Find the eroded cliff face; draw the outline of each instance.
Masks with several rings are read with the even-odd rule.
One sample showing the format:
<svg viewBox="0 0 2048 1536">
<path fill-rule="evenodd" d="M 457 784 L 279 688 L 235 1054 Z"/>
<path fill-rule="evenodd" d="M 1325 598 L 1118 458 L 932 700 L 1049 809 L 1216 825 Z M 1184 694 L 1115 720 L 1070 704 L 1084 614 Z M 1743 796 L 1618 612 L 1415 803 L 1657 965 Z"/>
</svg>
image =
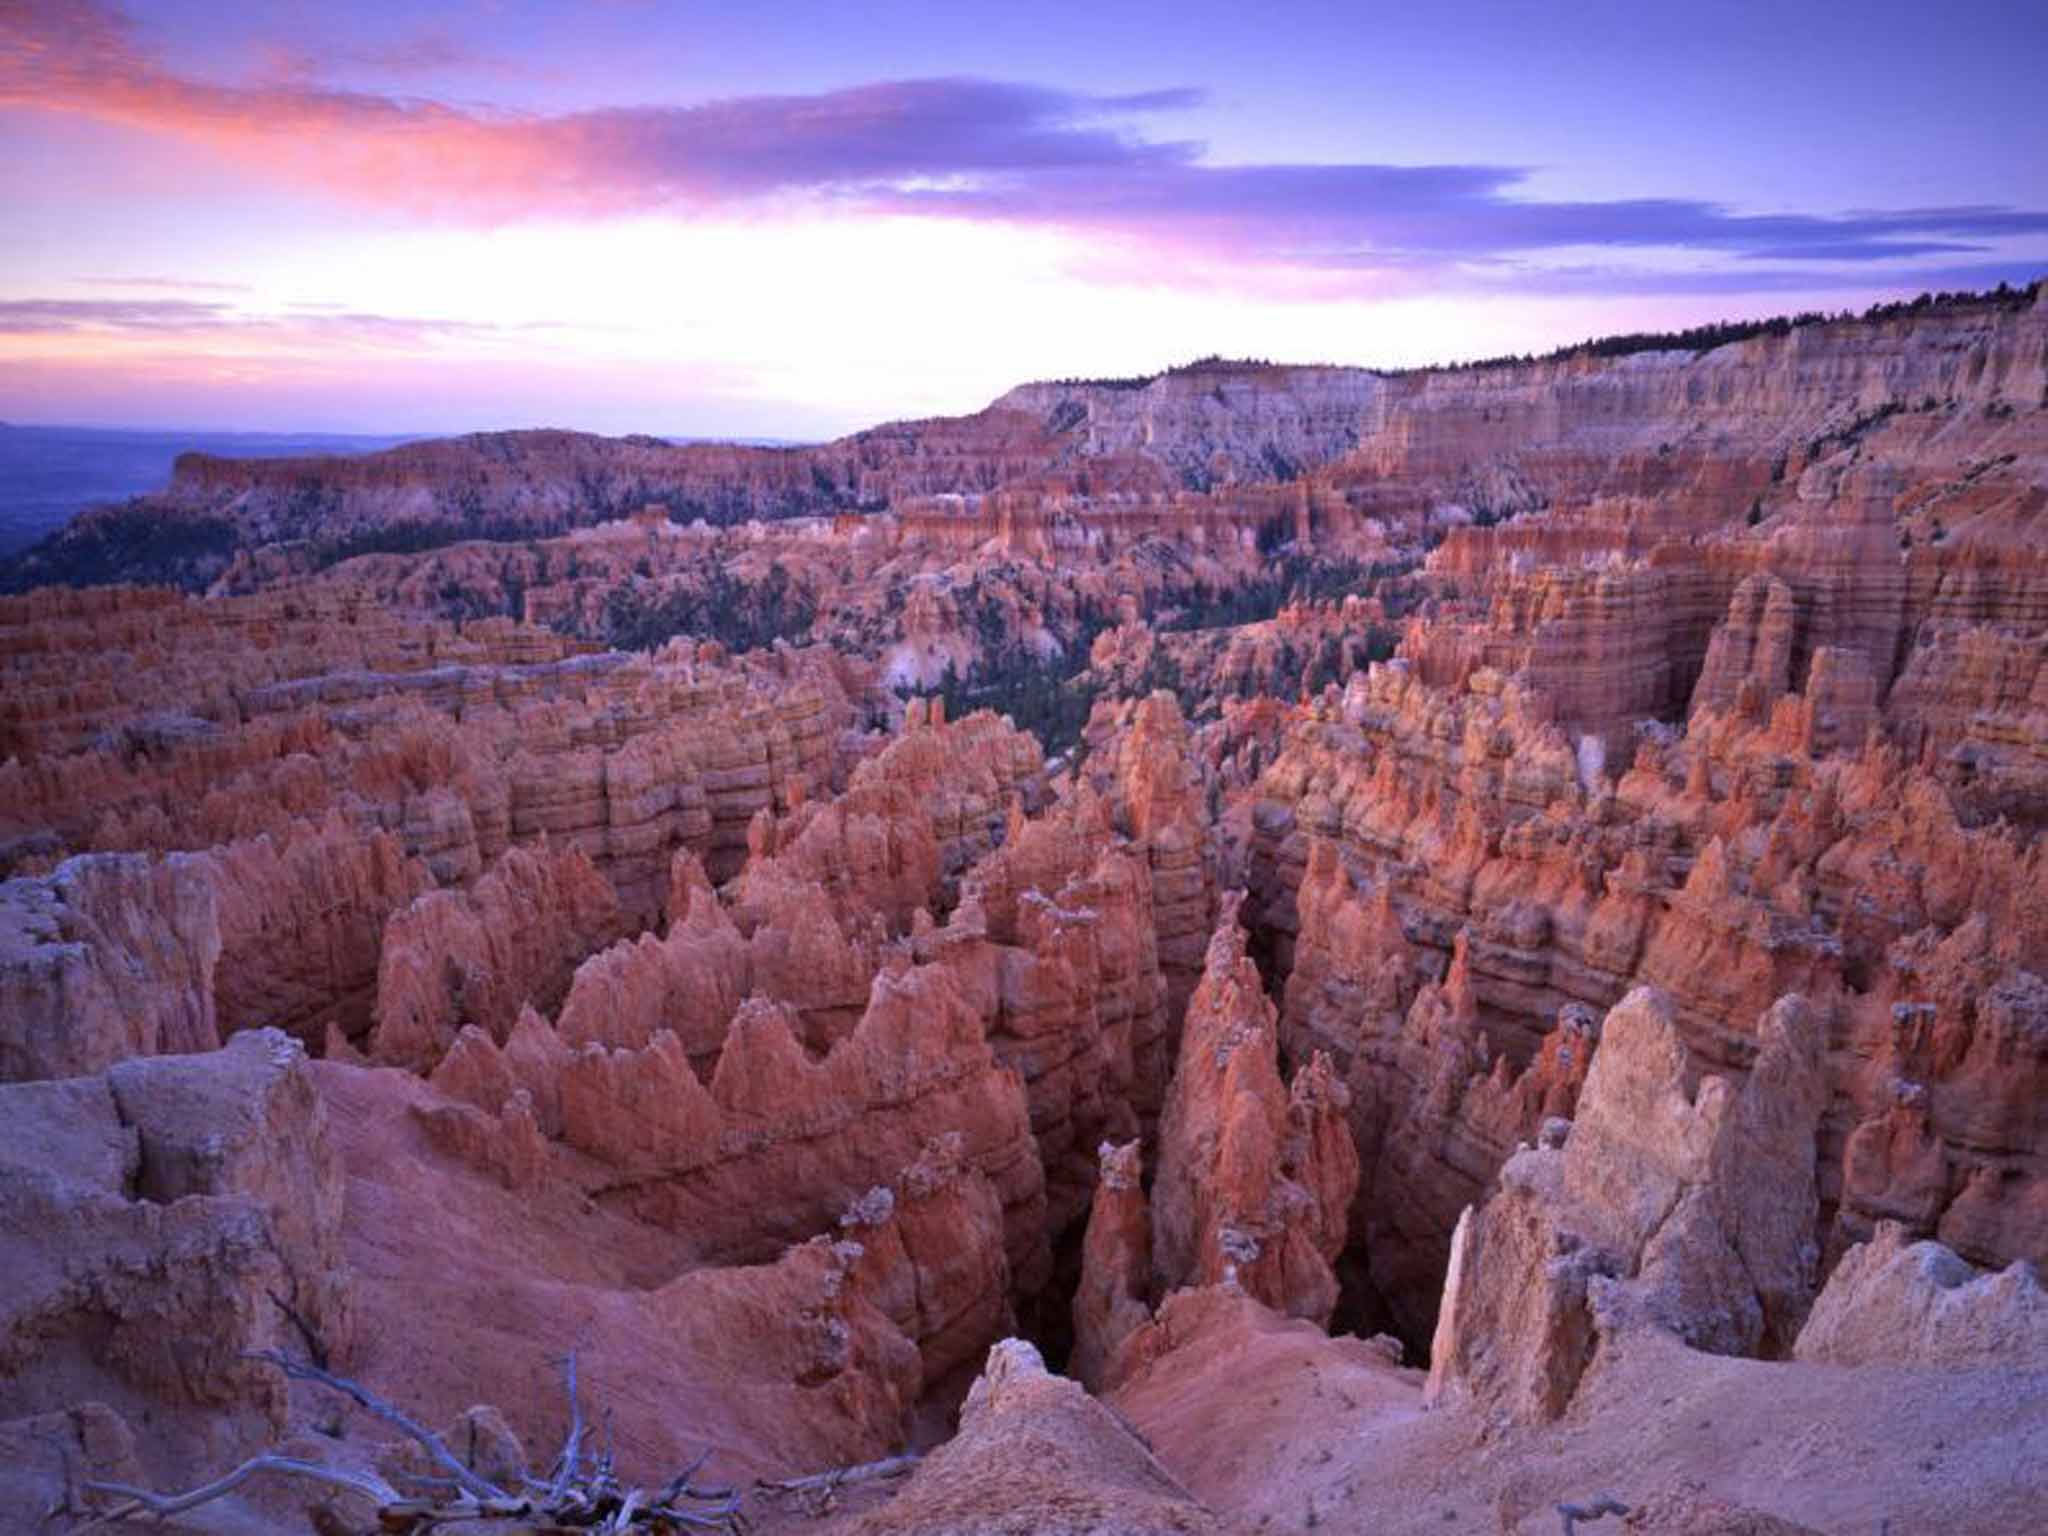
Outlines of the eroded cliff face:
<svg viewBox="0 0 2048 1536">
<path fill-rule="evenodd" d="M 1045 1165 L 1070 1137 L 1049 1106 L 1080 1098 L 1084 1130 L 1131 1126 L 1128 1008 L 1090 1033 L 1046 1003 L 1095 1011 L 1099 991 L 1148 1000 L 1150 1033 L 1162 985 L 1140 937 L 1151 885 L 1133 855 L 1067 840 L 1080 867 L 1054 894 L 1099 903 L 1066 917 L 1034 888 L 1016 891 L 994 937 L 970 898 L 945 926 L 934 924 L 941 838 L 959 845 L 965 883 L 1011 828 L 962 809 L 992 799 L 991 765 L 1002 766 L 1019 832 L 1036 747 L 984 716 L 930 724 L 906 764 L 883 757 L 840 799 L 823 801 L 834 835 L 801 816 L 756 838 L 760 873 L 720 894 L 685 847 L 664 882 L 667 929 L 619 940 L 625 909 L 597 866 L 575 845 L 513 846 L 473 885 L 431 889 L 385 921 L 373 1028 L 360 1044 L 383 1067 L 365 1068 L 340 1028 L 317 1042 L 334 1060 L 308 1079 L 301 1050 L 274 1032 L 245 1031 L 212 1055 L 148 1055 L 217 1045 L 160 1028 L 146 1037 L 55 1036 L 111 1057 L 115 1097 L 175 1078 L 182 1135 L 227 1122 L 209 1095 L 241 1094 L 229 1067 L 251 1049 L 292 1061 L 311 1126 L 259 1124 L 235 1166 L 283 1179 L 287 1142 L 322 1156 L 322 1097 L 340 1112 L 351 1175 L 346 1223 L 335 1188 L 276 1190 L 272 1223 L 317 1223 L 310 1257 L 271 1259 L 251 1215 L 247 1258 L 187 1268 L 182 1324 L 140 1283 L 138 1342 L 94 1359 L 137 1380 L 94 1390 L 137 1423 L 187 1401 L 221 1417 L 218 1434 L 165 1447 L 204 1462 L 284 1428 L 281 1380 L 262 1365 L 239 1364 L 216 1386 L 120 1365 L 157 1320 L 225 1353 L 318 1341 L 340 1367 L 392 1377 L 448 1416 L 487 1390 L 530 1438 L 548 1426 L 536 1366 L 503 1360 L 506 1327 L 540 1347 L 580 1312 L 589 1358 L 637 1407 L 751 1383 L 735 1403 L 669 1435 L 720 1434 L 736 1464 L 788 1469 L 879 1454 L 906 1433 L 915 1406 L 1011 1326 L 1015 1300 L 1043 1289 L 1049 1274 Z M 138 1103 L 107 1116 L 114 1198 L 182 1202 L 190 1182 Z M 13 1271 L 35 1316 L 16 1330 L 25 1415 L 63 1406 L 85 1370 L 54 1344 L 62 1301 Z M 70 864 L 46 881 L 16 881 L 79 906 L 70 965 L 119 969 L 124 941 L 108 927 L 129 889 L 81 888 Z M 852 827 L 851 847 L 911 848 L 913 923 L 856 899 L 871 864 L 843 865 Z M 97 1078 L 18 1087 L 78 1125 Z M 1002 1060 L 1072 1037 L 1087 1047 L 1051 1079 Z M 60 1225 L 88 1194 L 65 1185 L 19 1219 Z M 43 1032 L 23 1032 L 36 1077 L 67 1070 Z M 191 1006 L 212 990 L 205 965 L 162 992 Z M 420 1201 L 459 1217 L 423 1244 L 414 1230 Z M 98 995 L 30 965 L 21 978 L 89 1003 Z M 146 1220 L 127 1246 L 191 1242 Z M 437 1328 L 437 1350 L 418 1357 L 404 1337 L 416 1325 Z M 117 868 L 150 895 L 150 860 L 133 854 Z M 503 1271 L 490 1312 L 473 1308 L 484 1272 Z M 347 1332 L 358 1298 L 377 1323 L 357 1342 Z M 812 896 L 784 910 L 765 900 L 778 884 Z M 142 1124 L 141 1174 L 120 1126 Z M 1103 1067 L 1122 1061 L 1118 1096 L 1105 1101 Z M 853 986 L 860 1004 L 842 1029 L 842 992 Z M 633 1340 L 649 1332 L 667 1341 L 649 1357 Z"/>
<path fill-rule="evenodd" d="M 1367 1195 L 1361 1267 L 1408 1338 L 1425 1322 L 1455 1219 L 1509 1152 L 1551 1116 L 1569 1117 L 1595 1034 L 1590 1022 L 1641 981 L 1665 990 L 1691 1059 L 1704 1071 L 1741 1075 L 1759 1050 L 1753 1022 L 1790 991 L 1806 996 L 1835 1041 L 1822 1134 L 1822 1233 L 1830 1252 L 1903 1214 L 1986 1265 L 2040 1256 L 2030 1213 L 2043 1145 L 2038 1130 L 1969 1087 L 1988 1051 L 2002 1052 L 2002 1080 L 2031 1083 L 2040 930 L 2030 908 L 2042 877 L 2038 839 L 2007 822 L 1976 822 L 1966 797 L 1874 736 L 1855 756 L 1819 752 L 1806 729 L 1813 700 L 1782 695 L 1768 721 L 1704 710 L 1681 740 L 1649 733 L 1617 778 L 1548 723 L 1546 696 L 1481 672 L 1461 694 L 1429 688 L 1400 662 L 1376 668 L 1302 717 L 1260 784 L 1250 830 L 1250 869 L 1277 965 L 1287 973 L 1284 1033 L 1292 1060 L 1323 1049 L 1346 1068 L 1369 1191 L 1377 1149 L 1389 1147 L 1385 1197 Z"/>
<path fill-rule="evenodd" d="M 310 605 L 272 597 L 209 603 L 116 592 L 42 595 L 13 602 L 0 627 L 32 746 L 5 762 L 7 856 L 33 870 L 67 850 L 204 848 L 289 831 L 334 809 L 361 829 L 390 831 L 444 883 L 470 881 L 510 843 L 548 835 L 583 847 L 643 918 L 657 911 L 670 850 L 687 843 L 729 876 L 744 855 L 747 825 L 756 811 L 835 782 L 840 741 L 856 712 L 829 657 L 778 653 L 735 665 L 686 645 L 654 658 L 579 654 L 555 635 L 501 622 L 411 626 L 385 610 L 336 599 Z M 124 619 L 130 595 L 142 612 Z"/>
<path fill-rule="evenodd" d="M 1804 999 L 1791 995 L 1773 1007 L 1757 1027 L 1762 1049 L 1755 1071 L 1740 1089 L 1720 1077 L 1693 1078 L 1667 999 L 1645 987 L 1609 1011 L 1578 1110 L 1561 1146 L 1524 1147 L 1502 1169 L 1498 1191 L 1459 1221 L 1431 1356 L 1430 1397 L 1466 1396 L 1510 1420 L 1537 1421 L 1558 1417 L 1576 1394 L 1605 1334 L 1650 1325 L 1705 1351 L 1739 1355 L 1788 1352 L 1812 1301 L 1817 1264 L 1814 1147 L 1824 1097 L 1821 1032 Z"/>
<path fill-rule="evenodd" d="M 1797 1336 L 1794 1353 L 1799 1360 L 1841 1365 L 1892 1364 L 1928 1365 L 1951 1370 L 1978 1367 L 2038 1369 L 2048 1357 L 2048 1298 L 2032 1265 L 2019 1260 L 1996 1274 L 1977 1270 L 1936 1241 L 1909 1242 L 1903 1225 L 1884 1221 L 1871 1239 L 1850 1249 L 1836 1267 Z"/>
<path fill-rule="evenodd" d="M 0 1312 L 0 1419 L 29 1418 L 92 1401 L 153 1430 L 141 1452 L 153 1476 L 249 1454 L 287 1428 L 289 1407 L 283 1378 L 248 1357 L 252 1351 L 302 1347 L 301 1328 L 339 1352 L 351 1347 L 355 1296 L 342 1260 L 343 1175 L 325 1108 L 301 1048 L 275 1031 L 260 1031 L 202 1055 L 135 1056 L 92 1075 L 0 1086 L 9 1129 L 0 1228 L 5 1235 L 6 1302 Z"/>
<path fill-rule="evenodd" d="M 899 1445 L 921 1396 L 1007 1326 L 1007 1265 L 1000 1197 L 945 1135 L 914 1146 L 909 1160 L 829 1206 L 812 1235 L 757 1262 L 705 1263 L 667 1229 L 638 1220 L 618 1202 L 590 1199 L 602 1166 L 561 1145 L 546 1145 L 537 1178 L 512 1188 L 475 1168 L 468 1143 L 446 1131 L 457 1102 L 408 1074 L 323 1061 L 314 1069 L 323 1095 L 336 1109 L 348 1179 L 347 1260 L 362 1316 L 413 1322 L 365 1328 L 341 1366 L 444 1422 L 480 1397 L 501 1404 L 528 1446 L 558 1445 L 567 1427 L 559 1385 L 560 1338 L 568 1330 L 588 1389 L 611 1406 L 619 1429 L 633 1428 L 635 1462 L 682 1465 L 710 1446 L 724 1476 L 797 1471 L 866 1460 Z M 441 1216 L 426 1229 L 407 1219 L 423 1203 Z M 417 1347 L 422 1327 L 436 1347 Z"/>
<path fill-rule="evenodd" d="M 236 461 L 190 455 L 179 462 L 171 488 L 144 503 L 155 515 L 225 524 L 230 546 L 497 520 L 525 536 L 622 515 L 654 502 L 682 520 L 728 522 L 886 506 L 936 494 L 979 495 L 1007 489 L 1085 497 L 1253 486 L 1325 471 L 1334 488 L 1377 482 L 1360 505 L 1381 507 L 1418 494 L 1489 512 L 1512 512 L 1601 495 L 1641 495 L 1674 505 L 1708 493 L 1750 490 L 1846 445 L 1889 431 L 1918 459 L 1938 458 L 1987 406 L 2020 413 L 2039 407 L 2048 374 L 2039 306 L 1990 302 L 1921 315 L 1810 325 L 1697 353 L 1652 352 L 1384 376 L 1363 370 L 1206 361 L 1144 380 L 1023 384 L 975 415 L 889 424 L 814 448 L 778 449 L 543 432 L 501 433 L 416 443 L 355 459 Z M 73 544 L 93 536 L 91 517 L 70 533 Z M 1904 412 L 1931 419 L 1909 426 L 1891 420 Z"/>
<path fill-rule="evenodd" d="M 216 892 L 196 859 L 173 859 L 155 865 L 143 855 L 93 855 L 67 860 L 45 878 L 19 878 L 0 885 L 0 1027 L 0 1079 L 15 1081 L 81 1076 L 99 1071 L 132 1055 L 211 1049 L 221 1043 L 212 980 L 222 945 Z"/>
<path fill-rule="evenodd" d="M 1029 385 L 987 412 L 794 452 L 474 440 L 358 465 L 321 511 L 286 507 L 268 471 L 188 464 L 173 500 L 271 539 L 303 512 L 315 541 L 244 548 L 208 600 L 132 588 L 0 598 L 0 1094 L 14 1095 L 11 1322 L 0 1447 L 45 1443 L 158 1480 L 309 1428 L 311 1409 L 243 1352 L 306 1347 L 497 1447 L 559 1441 L 549 1362 L 573 1341 L 630 1432 L 677 1465 L 711 1442 L 720 1473 L 799 1472 L 876 1457 L 932 1430 L 994 1344 L 1015 1329 L 1173 1439 L 1160 1455 L 1206 1499 L 1297 1520 L 1230 1480 L 1247 1453 L 1329 1423 L 1354 1497 L 1361 1446 L 1443 1472 L 1483 1437 L 1502 1528 L 1534 1531 L 1566 1489 L 1530 1493 L 1567 1433 L 1699 1458 L 1631 1423 L 1662 1382 L 1703 1405 L 1760 1393 L 1824 1405 L 1827 1372 L 1944 1373 L 1950 1392 L 1886 1378 L 1930 1436 L 1953 1434 L 2036 1327 L 2048 1213 L 2048 902 L 2042 901 L 2048 714 L 2042 310 L 1990 305 L 1770 336 L 1713 351 L 1399 375 L 1207 365 L 1131 385 Z M 1070 1449 L 1107 1433 L 1076 1393 L 999 1347 L 951 1457 L 901 1496 L 899 1515 L 946 1507 L 1030 1432 Z M 1019 1497 L 1185 1526 L 1205 1513 L 1114 1446 L 1019 1483 Z M 331 561 L 319 543 L 436 515 L 480 455 L 491 505 L 535 534 Z M 1726 1483 L 1641 1490 L 1646 1530 L 1757 1500 Z M 1243 1422 L 1210 1426 L 1173 1394 L 1243 1372 L 1260 1384 Z M 617 513 L 674 493 L 705 525 Z"/>
<path fill-rule="evenodd" d="M 5 629 L 22 720 L 50 733 L 2 764 L 10 922 L 8 1042 L 16 1078 L 88 1071 L 134 1051 L 195 1049 L 257 1024 L 281 1027 L 316 1045 L 331 1031 L 360 1045 L 382 1015 L 414 1014 L 420 1060 L 466 1020 L 503 1032 L 523 1001 L 553 1005 L 576 960 L 660 917 L 673 853 L 687 848 L 723 877 L 739 867 L 756 814 L 785 812 L 850 771 L 854 708 L 828 660 L 782 654 L 735 666 L 680 648 L 657 659 L 564 656 L 559 638 L 499 623 L 410 629 L 387 614 L 256 599 L 205 605 L 151 594 L 50 594 L 16 602 Z M 411 981 L 388 972 L 405 949 L 416 951 Z M 199 713 L 162 713 L 190 687 Z M 45 1026 L 58 1012 L 70 1017 L 60 1044 Z"/>
<path fill-rule="evenodd" d="M 1182 1032 L 1180 1059 L 1160 1133 L 1160 1165 L 1152 1196 L 1154 1291 L 1162 1295 L 1185 1286 L 1231 1282 L 1286 1313 L 1327 1322 L 1338 1300 L 1332 1263 L 1343 1246 L 1346 1217 L 1359 1173 L 1344 1114 L 1349 1098 L 1326 1056 L 1314 1056 L 1287 1081 L 1281 1077 L 1276 1012 L 1246 951 L 1239 915 L 1239 894 L 1225 901 Z"/>
<path fill-rule="evenodd" d="M 1002 396 L 995 407 L 1043 415 L 1047 425 L 1072 440 L 1071 452 L 1082 459 L 1158 463 L 1179 483 L 1198 490 L 1229 482 L 1286 479 L 1356 451 L 1380 407 L 1387 383 L 1367 370 L 1324 367 L 1272 367 L 1216 362 L 1176 369 L 1133 386 L 1082 382 L 1026 384 Z"/>
<path fill-rule="evenodd" d="M 1156 692 L 1121 706 L 1097 705 L 1084 732 L 1083 779 L 1107 800 L 1117 829 L 1140 849 L 1150 874 L 1154 926 L 1166 996 L 1169 1043 L 1177 1039 L 1181 1018 L 1202 975 L 1217 911 L 1217 860 L 1207 779 L 1190 733 L 1172 693 Z"/>
</svg>

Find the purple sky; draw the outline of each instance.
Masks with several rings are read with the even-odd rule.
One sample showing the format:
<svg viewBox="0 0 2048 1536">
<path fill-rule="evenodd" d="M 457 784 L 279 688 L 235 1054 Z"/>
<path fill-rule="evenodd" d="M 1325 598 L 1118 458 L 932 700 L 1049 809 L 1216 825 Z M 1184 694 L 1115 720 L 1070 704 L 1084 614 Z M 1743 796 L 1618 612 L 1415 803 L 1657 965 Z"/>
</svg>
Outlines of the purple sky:
<svg viewBox="0 0 2048 1536">
<path fill-rule="evenodd" d="M 813 436 L 896 415 L 970 408 L 1026 376 L 1143 371 L 1206 352 L 1393 365 L 1544 347 L 1592 334 L 2018 280 L 2048 271 L 2048 127 L 2038 106 L 2048 29 L 2018 6 L 1467 4 L 957 4 L 363 3 L 348 5 L 0 0 L 0 198 L 13 229 L 0 251 L 0 418 L 35 421 L 419 431 L 549 423 L 613 430 Z"/>
</svg>

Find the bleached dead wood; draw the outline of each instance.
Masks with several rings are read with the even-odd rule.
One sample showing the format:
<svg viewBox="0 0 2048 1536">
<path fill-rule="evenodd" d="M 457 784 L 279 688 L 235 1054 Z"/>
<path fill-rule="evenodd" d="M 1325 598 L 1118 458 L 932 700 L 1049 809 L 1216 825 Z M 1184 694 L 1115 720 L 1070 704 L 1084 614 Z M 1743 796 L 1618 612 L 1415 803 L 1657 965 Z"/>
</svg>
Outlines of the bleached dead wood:
<svg viewBox="0 0 2048 1536">
<path fill-rule="evenodd" d="M 762 1491 L 772 1493 L 795 1493 L 818 1489 L 834 1489 L 847 1484 L 898 1476 L 913 1470 L 920 1458 L 910 1453 L 786 1480 L 759 1480 L 756 1485 Z"/>
<path fill-rule="evenodd" d="M 582 1432 L 582 1418 L 578 1394 L 576 1353 L 572 1350 L 566 1358 L 565 1372 L 570 1421 L 555 1477 L 549 1488 L 550 1497 L 559 1498 L 564 1494 L 574 1478 Z"/>
<path fill-rule="evenodd" d="M 846 1486 L 900 1476 L 914 1469 L 920 1460 L 917 1456 L 905 1454 L 861 1464 L 835 1468 L 793 1479 L 756 1481 L 756 1491 L 769 1497 L 799 1499 L 807 1513 L 815 1519 L 832 1510 L 839 1491 Z"/>
<path fill-rule="evenodd" d="M 145 1513 L 161 1517 L 187 1511 L 228 1494 L 260 1472 L 274 1472 L 301 1477 L 355 1492 L 377 1503 L 400 1503 L 403 1495 L 374 1474 L 334 1468 L 296 1458 L 273 1455 L 253 1457 L 216 1480 L 182 1494 L 164 1495 L 120 1483 L 89 1481 L 83 1485 L 88 1491 L 117 1497 L 129 1502 L 101 1514 L 94 1523 L 106 1523 Z"/>
<path fill-rule="evenodd" d="M 583 1424 L 574 1354 L 567 1358 L 565 1378 L 570 1400 L 570 1428 L 553 1474 L 545 1483 L 522 1474 L 523 1493 L 499 1489 L 457 1458 L 440 1438 L 356 1381 L 272 1351 L 253 1356 L 277 1367 L 292 1379 L 312 1382 L 348 1398 L 425 1450 L 438 1473 L 406 1480 L 422 1487 L 447 1490 L 447 1496 L 409 1496 L 377 1475 L 273 1454 L 255 1457 L 210 1482 L 184 1492 L 164 1493 L 111 1483 L 86 1483 L 88 1491 L 124 1501 L 96 1516 L 89 1530 L 141 1515 L 161 1517 L 185 1512 L 224 1497 L 260 1473 L 296 1477 L 358 1494 L 376 1507 L 377 1530 L 399 1536 L 423 1536 L 441 1526 L 460 1523 L 475 1531 L 500 1521 L 521 1532 L 594 1531 L 614 1536 L 701 1531 L 743 1532 L 740 1495 L 734 1488 L 698 1489 L 691 1480 L 709 1458 L 708 1450 L 657 1491 L 621 1485 L 616 1474 L 607 1419 L 606 1449 L 594 1459 L 582 1455 Z"/>
<path fill-rule="evenodd" d="M 339 1377 L 313 1364 L 294 1361 L 279 1351 L 259 1351 L 250 1356 L 278 1367 L 288 1378 L 314 1382 L 347 1397 L 424 1448 L 432 1460 L 445 1469 L 458 1487 L 479 1501 L 507 1499 L 508 1494 L 464 1465 L 439 1438 L 396 1408 L 349 1378 Z"/>
</svg>

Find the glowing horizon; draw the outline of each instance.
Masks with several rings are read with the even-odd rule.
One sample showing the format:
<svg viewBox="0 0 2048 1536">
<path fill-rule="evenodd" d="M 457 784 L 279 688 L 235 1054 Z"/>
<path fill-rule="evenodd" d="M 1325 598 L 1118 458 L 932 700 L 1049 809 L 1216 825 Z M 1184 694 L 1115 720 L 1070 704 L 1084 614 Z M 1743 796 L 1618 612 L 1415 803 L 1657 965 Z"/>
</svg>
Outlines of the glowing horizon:
<svg viewBox="0 0 2048 1536">
<path fill-rule="evenodd" d="M 796 6 L 448 3 L 230 17 L 188 0 L 118 11 L 100 0 L 0 0 L 0 192 L 16 229 L 0 258 L 0 419 L 29 423 L 422 433 L 537 425 L 678 435 L 819 438 L 892 417 L 972 410 L 1029 377 L 1147 373 L 1207 352 L 1386 367 L 1546 349 L 1590 336 L 2028 280 L 2048 267 L 2048 138 L 2032 102 L 2048 39 L 1957 14 L 1936 39 L 1888 33 L 1883 6 L 1841 7 L 1734 7 L 1713 23 L 1590 6 L 1567 20 L 1474 3 L 1424 22 L 1392 10 L 1301 4 L 1284 28 L 1201 4 L 1102 16 L 1063 1 L 938 11 L 887 2 L 860 16 Z M 1900 131 L 1883 65 L 1910 71 L 1934 99 Z M 1757 99 L 1810 74 L 1809 98 Z M 1828 38 L 1826 70 L 1795 45 Z"/>
</svg>

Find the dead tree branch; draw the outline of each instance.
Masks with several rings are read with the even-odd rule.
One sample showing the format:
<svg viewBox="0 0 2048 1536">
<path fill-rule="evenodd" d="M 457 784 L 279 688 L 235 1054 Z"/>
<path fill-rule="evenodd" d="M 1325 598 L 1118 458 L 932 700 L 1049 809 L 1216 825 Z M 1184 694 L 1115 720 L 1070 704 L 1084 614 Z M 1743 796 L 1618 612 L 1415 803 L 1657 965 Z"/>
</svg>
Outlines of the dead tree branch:
<svg viewBox="0 0 2048 1536">
<path fill-rule="evenodd" d="M 298 1335 L 310 1361 L 318 1368 L 325 1369 L 330 1365 L 329 1352 L 323 1335 L 293 1304 L 275 1291 L 268 1291 L 268 1295 Z M 296 1280 L 294 1286 L 294 1298 L 296 1298 Z"/>
<path fill-rule="evenodd" d="M 100 1518 L 103 1523 L 127 1518 L 131 1514 L 146 1513 L 161 1517 L 184 1512 L 228 1494 L 258 1473 L 273 1472 L 306 1478 L 357 1493 L 379 1504 L 402 1504 L 401 1494 L 373 1473 L 346 1471 L 305 1460 L 275 1455 L 263 1455 L 249 1459 L 220 1478 L 186 1493 L 165 1495 L 118 1483 L 90 1481 L 83 1485 L 90 1491 L 124 1499 L 130 1502 L 104 1513 Z"/>
<path fill-rule="evenodd" d="M 345 1396 L 420 1445 L 436 1463 L 446 1470 L 462 1490 L 479 1501 L 505 1501 L 509 1495 L 464 1465 L 432 1431 L 427 1430 L 391 1404 L 350 1379 L 337 1376 L 315 1365 L 294 1361 L 277 1351 L 258 1351 L 252 1357 L 272 1363 L 292 1379 L 315 1382 Z"/>
<path fill-rule="evenodd" d="M 588 1530 L 615 1536 L 649 1536 L 680 1531 L 716 1531 L 736 1536 L 743 1530 L 740 1493 L 734 1488 L 698 1489 L 691 1480 L 711 1456 L 708 1450 L 677 1474 L 655 1495 L 640 1487 L 622 1488 L 616 1472 L 607 1412 L 604 1452 L 593 1460 L 580 1454 L 584 1423 L 579 1403 L 575 1354 L 568 1356 L 565 1375 L 570 1401 L 570 1429 L 551 1481 L 521 1478 L 528 1492 L 516 1495 L 499 1490 L 453 1455 L 438 1437 L 357 1382 L 271 1351 L 256 1354 L 292 1379 L 313 1382 L 346 1397 L 423 1448 L 443 1475 L 406 1476 L 407 1484 L 444 1491 L 443 1495 L 408 1496 L 374 1473 L 347 1470 L 280 1455 L 256 1456 L 211 1482 L 183 1493 L 159 1493 L 115 1483 L 86 1483 L 86 1490 L 127 1501 L 97 1517 L 90 1529 L 142 1515 L 162 1517 L 187 1511 L 223 1497 L 261 1472 L 301 1477 L 359 1494 L 376 1505 L 378 1528 L 395 1536 L 423 1536 L 444 1524 L 510 1520 L 539 1523 L 541 1528 Z M 885 1462 L 838 1473 L 842 1479 L 887 1475 Z"/>
<path fill-rule="evenodd" d="M 788 1480 L 759 1480 L 756 1485 L 762 1491 L 772 1493 L 792 1493 L 898 1476 L 914 1469 L 920 1458 L 912 1453 L 856 1465 L 832 1469 L 815 1474 Z"/>
<path fill-rule="evenodd" d="M 559 1499 L 574 1478 L 583 1426 L 578 1395 L 577 1364 L 576 1352 L 572 1348 L 566 1359 L 565 1373 L 570 1419 L 570 1424 L 558 1462 L 558 1471 L 549 1488 L 549 1498 Z"/>
<path fill-rule="evenodd" d="M 770 1497 L 797 1499 L 812 1518 L 821 1517 L 832 1509 L 842 1487 L 900 1476 L 913 1470 L 919 1462 L 918 1456 L 906 1454 L 850 1466 L 834 1468 L 818 1473 L 786 1480 L 760 1480 L 755 1484 L 756 1492 Z"/>
</svg>

